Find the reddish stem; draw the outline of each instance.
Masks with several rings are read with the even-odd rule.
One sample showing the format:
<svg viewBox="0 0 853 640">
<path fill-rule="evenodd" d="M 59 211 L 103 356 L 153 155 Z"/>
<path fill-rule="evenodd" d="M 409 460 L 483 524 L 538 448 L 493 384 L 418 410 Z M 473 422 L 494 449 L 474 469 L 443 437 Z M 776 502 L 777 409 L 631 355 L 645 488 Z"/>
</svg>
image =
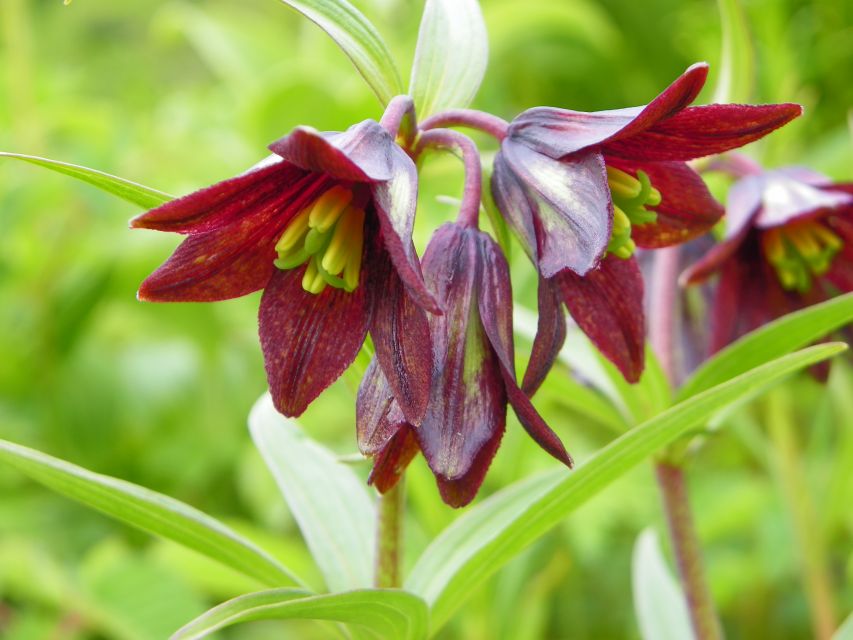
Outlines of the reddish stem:
<svg viewBox="0 0 853 640">
<path fill-rule="evenodd" d="M 404 130 L 403 135 L 408 145 L 413 142 L 417 127 L 414 105 L 412 98 L 405 95 L 401 95 L 393 98 L 389 103 L 380 120 L 379 124 L 394 137 L 398 136 L 402 126 Z M 405 122 L 406 118 L 410 121 Z"/>
<path fill-rule="evenodd" d="M 416 158 L 423 150 L 429 148 L 445 150 L 461 154 L 464 165 L 465 173 L 464 188 L 460 210 L 456 221 L 462 225 L 477 228 L 482 194 L 482 171 L 479 150 L 473 141 L 468 137 L 458 132 L 447 129 L 432 129 L 421 134 L 415 154 Z"/>
<path fill-rule="evenodd" d="M 506 137 L 509 123 L 501 118 L 485 112 L 468 109 L 452 109 L 434 115 L 424 120 L 421 124 L 422 130 L 460 126 L 475 129 L 488 134 L 501 141 Z"/>
</svg>

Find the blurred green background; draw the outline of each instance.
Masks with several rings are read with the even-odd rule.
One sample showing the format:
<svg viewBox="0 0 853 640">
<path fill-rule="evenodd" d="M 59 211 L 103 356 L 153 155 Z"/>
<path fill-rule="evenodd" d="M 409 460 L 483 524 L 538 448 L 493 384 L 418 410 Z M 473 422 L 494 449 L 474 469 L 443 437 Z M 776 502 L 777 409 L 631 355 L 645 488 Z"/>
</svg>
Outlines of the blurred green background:
<svg viewBox="0 0 853 640">
<path fill-rule="evenodd" d="M 137 284 L 177 245 L 177 237 L 126 228 L 137 209 L 69 178 L 0 158 L 0 436 L 177 497 L 275 546 L 290 565 L 316 576 L 296 528 L 248 437 L 245 416 L 266 385 L 256 333 L 257 295 L 216 305 L 152 305 L 135 301 Z M 266 155 L 265 146 L 301 123 L 332 130 L 381 113 L 377 102 L 341 52 L 318 29 L 275 0 L 73 0 L 0 0 L 0 149 L 55 158 L 104 170 L 179 195 L 242 171 Z M 16 640 L 113 638 L 123 640 L 162 638 L 205 608 L 255 586 L 178 548 L 115 524 L 0 467 L 0 637 Z M 506 117 L 540 103 L 589 111 L 645 103 L 695 60 L 712 62 L 712 86 L 721 43 L 717 7 L 711 0 L 482 0 L 492 45 L 490 67 L 475 106 Z M 440 635 L 446 639 L 638 638 L 630 582 L 631 548 L 640 529 L 663 524 L 651 469 L 644 466 L 588 505 L 493 578 Z M 691 487 L 713 591 L 730 638 L 808 638 L 811 626 L 798 572 L 798 546 L 791 529 L 789 501 L 779 480 L 789 474 L 763 423 L 763 403 L 733 413 L 726 430 L 709 440 L 690 471 Z M 746 2 L 757 59 L 756 102 L 797 101 L 806 105 L 806 116 L 751 150 L 770 165 L 802 162 L 837 178 L 853 179 L 853 148 L 847 114 L 853 102 L 853 3 L 834 0 L 753 0 Z M 853 608 L 853 432 L 852 372 L 837 363 L 826 390 L 805 377 L 792 383 L 798 473 L 815 503 L 815 530 L 827 549 L 839 617 Z M 410 471 L 407 549 L 410 559 L 456 515 L 441 503 L 425 465 L 419 460 Z M 342 379 L 301 420 L 310 433 L 343 454 L 354 453 L 354 387 Z M 613 434 L 572 414 L 560 401 L 566 372 L 557 370 L 536 403 L 579 459 L 611 440 Z M 362 0 L 355 3 L 378 25 L 407 75 L 423 3 L 411 0 Z M 422 250 L 431 229 L 454 213 L 435 196 L 459 194 L 459 167 L 452 158 L 434 158 L 426 163 L 416 241 Z M 512 420 L 482 495 L 551 464 Z M 221 633 L 222 638 L 323 638 L 328 630 L 309 623 L 257 623 Z M 513 267 L 516 291 L 536 289 L 528 266 L 518 259 Z M 518 303 L 534 306 L 527 292 Z"/>
</svg>

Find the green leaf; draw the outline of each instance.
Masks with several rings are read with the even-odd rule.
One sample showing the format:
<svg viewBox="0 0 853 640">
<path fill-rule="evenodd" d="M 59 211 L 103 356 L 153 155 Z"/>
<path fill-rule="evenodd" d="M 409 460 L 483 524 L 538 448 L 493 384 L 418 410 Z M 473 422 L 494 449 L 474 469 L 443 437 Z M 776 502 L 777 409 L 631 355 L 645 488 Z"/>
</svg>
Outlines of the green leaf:
<svg viewBox="0 0 853 640">
<path fill-rule="evenodd" d="M 423 597 L 429 605 L 433 632 L 443 625 L 480 583 L 497 571 L 527 546 L 553 527 L 575 509 L 646 458 L 704 422 L 719 409 L 761 390 L 792 373 L 840 353 L 846 349 L 845 344 L 831 343 L 811 347 L 767 363 L 681 403 L 619 437 L 572 472 L 559 468 L 518 483 L 484 501 L 457 519 L 434 540 L 421 556 L 406 582 L 406 589 Z"/>
<path fill-rule="evenodd" d="M 350 59 L 379 99 L 384 106 L 394 97 L 402 93 L 402 82 L 388 47 L 376 29 L 363 14 L 345 0 L 281 0 L 286 4 L 298 11 L 325 31 L 338 45 Z"/>
<path fill-rule="evenodd" d="M 20 160 L 58 172 L 88 183 L 106 192 L 146 209 L 154 208 L 173 199 L 170 195 L 125 179 L 96 170 L 76 165 L 34 156 L 4 152 L 0 152 L 0 156 Z"/>
<path fill-rule="evenodd" d="M 31 449 L 0 439 L 0 459 L 8 463 L 34 480 L 57 492 L 144 531 L 167 538 L 220 562 L 267 585 L 276 586 L 303 583 L 268 554 L 218 521 L 187 505 L 171 498 L 124 481 L 98 474 Z"/>
<path fill-rule="evenodd" d="M 853 640 L 853 613 L 851 613 L 835 633 L 832 637 L 832 640 Z"/>
<path fill-rule="evenodd" d="M 632 580 L 634 604 L 641 636 L 645 640 L 689 640 L 695 637 L 693 633 L 684 595 L 669 569 L 660 548 L 658 538 L 653 529 L 647 529 L 639 535 L 634 548 L 632 563 Z"/>
<path fill-rule="evenodd" d="M 694 372 L 677 392 L 677 399 L 683 400 L 746 371 L 770 359 L 792 351 L 820 339 L 835 330 L 853 322 L 853 292 L 784 316 L 748 334 L 719 352 Z"/>
<path fill-rule="evenodd" d="M 749 103 L 753 101 L 755 80 L 755 54 L 749 30 L 747 17 L 740 0 L 717 0 L 721 21 L 722 36 L 721 61 L 713 101 L 717 103 Z"/>
<path fill-rule="evenodd" d="M 367 631 L 367 637 L 383 639 L 420 640 L 426 637 L 428 611 L 424 601 L 408 592 L 397 590 L 361 590 L 325 595 L 310 595 L 303 591 L 288 589 L 278 589 L 244 595 L 221 604 L 185 626 L 172 636 L 172 640 L 195 640 L 228 626 L 249 621 L 299 619 L 327 620 L 345 623 Z"/>
<path fill-rule="evenodd" d="M 488 61 L 488 38 L 478 0 L 426 0 L 411 76 L 409 93 L 414 99 L 418 116 L 423 119 L 444 109 L 467 107 L 475 96 L 485 73 Z"/>
<path fill-rule="evenodd" d="M 256 446 L 273 475 L 286 500 L 315 560 L 322 572 L 331 592 L 371 586 L 374 552 L 374 535 L 375 507 L 364 482 L 357 477 L 349 467 L 339 462 L 333 454 L 308 438 L 295 421 L 284 417 L 275 410 L 269 394 L 265 394 L 254 406 L 249 417 L 250 430 Z"/>
</svg>

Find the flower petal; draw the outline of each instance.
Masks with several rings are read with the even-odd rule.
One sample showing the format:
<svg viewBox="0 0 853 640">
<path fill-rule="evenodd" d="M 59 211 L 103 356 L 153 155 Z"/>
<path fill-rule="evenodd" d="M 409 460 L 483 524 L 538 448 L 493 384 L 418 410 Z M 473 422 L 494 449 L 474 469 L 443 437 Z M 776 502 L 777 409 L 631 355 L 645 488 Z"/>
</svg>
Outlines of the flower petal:
<svg viewBox="0 0 853 640">
<path fill-rule="evenodd" d="M 707 63 L 697 63 L 690 67 L 650 103 L 646 106 L 589 113 L 542 107 L 531 109 L 518 116 L 512 123 L 508 132 L 509 137 L 555 159 L 607 142 L 633 136 L 676 114 L 690 104 L 700 92 L 707 78 L 708 68 Z"/>
<path fill-rule="evenodd" d="M 755 220 L 755 226 L 761 228 L 772 228 L 799 219 L 826 215 L 853 207 L 853 195 L 823 187 L 812 186 L 792 177 L 785 172 L 770 171 L 760 176 L 762 183 L 762 208 Z"/>
<path fill-rule="evenodd" d="M 378 491 L 383 494 L 393 488 L 399 481 L 408 465 L 420 449 L 413 428 L 407 424 L 402 424 L 399 429 L 382 450 L 374 459 L 374 465 L 368 477 L 368 484 L 375 486 Z"/>
<path fill-rule="evenodd" d="M 359 182 L 373 182 L 389 180 L 393 173 L 391 150 L 398 147 L 389 133 L 373 120 L 366 120 L 351 127 L 344 132 L 320 132 L 310 127 L 300 126 L 288 135 L 268 146 L 271 151 L 297 166 L 312 171 L 326 173 L 338 179 Z"/>
<path fill-rule="evenodd" d="M 557 161 L 519 144 L 504 142 L 502 151 L 509 166 L 520 182 L 526 186 L 530 200 L 535 203 L 535 220 L 538 241 L 539 269 L 544 277 L 550 277 L 564 269 L 570 269 L 579 274 L 584 274 L 596 265 L 608 244 L 612 223 L 612 205 L 604 161 L 601 155 L 596 152 L 578 154 L 564 161 Z"/>
<path fill-rule="evenodd" d="M 412 298 L 385 255 L 377 262 L 382 264 L 371 277 L 371 284 L 378 292 L 372 324 L 370 329 L 378 360 L 402 412 L 411 424 L 420 424 L 426 410 L 430 392 L 432 368 L 431 356 L 432 350 L 429 325 L 425 311 Z"/>
<path fill-rule="evenodd" d="M 473 500 L 480 488 L 490 465 L 499 447 L 506 425 L 502 422 L 494 431 L 491 437 L 479 451 L 465 474 L 459 477 L 450 479 L 436 474 L 437 485 L 443 501 L 450 506 L 456 508 L 464 507 Z"/>
<path fill-rule="evenodd" d="M 309 174 L 289 163 L 280 160 L 274 164 L 251 170 L 239 176 L 223 181 L 180 198 L 170 201 L 131 220 L 131 228 L 142 228 L 181 233 L 200 233 L 217 229 L 236 222 L 245 217 L 258 214 L 272 207 L 288 207 L 293 200 L 299 199 L 304 200 L 305 192 L 315 193 L 323 186 L 321 177 Z"/>
<path fill-rule="evenodd" d="M 486 234 L 474 232 L 478 234 L 480 257 L 482 264 L 482 280 L 478 284 L 479 312 L 484 330 L 499 360 L 508 398 L 513 407 L 520 422 L 528 433 L 545 451 L 568 466 L 572 466 L 572 461 L 559 438 L 549 427 L 535 409 L 526 394 L 519 389 L 515 376 L 512 313 L 512 295 L 508 265 L 498 245 Z"/>
<path fill-rule="evenodd" d="M 363 268 L 360 285 L 351 293 L 329 286 L 320 294 L 307 293 L 301 286 L 305 266 L 287 271 L 275 270 L 261 300 L 259 319 L 259 332 L 271 394 L 276 409 L 288 416 L 299 416 L 321 392 L 339 377 L 355 358 L 363 343 L 371 320 L 371 307 L 365 275 L 368 270 Z"/>
<path fill-rule="evenodd" d="M 356 416 L 357 436 L 359 449 L 363 454 L 373 456 L 380 452 L 406 421 L 392 393 L 387 380 L 375 356 L 367 368 L 358 390 L 356 406 Z"/>
<path fill-rule="evenodd" d="M 529 363 L 522 382 L 522 389 L 526 395 L 532 397 L 544 381 L 565 341 L 567 329 L 564 309 L 556 288 L 551 280 L 540 278 L 538 293 L 538 322 L 536 335 L 533 344 Z"/>
<path fill-rule="evenodd" d="M 657 214 L 657 220 L 653 223 L 637 225 L 632 228 L 632 238 L 639 248 L 659 248 L 684 243 L 708 232 L 721 218 L 724 212 L 723 208 L 711 195 L 701 177 L 685 163 L 677 162 L 662 162 L 639 164 L 629 163 L 615 159 L 613 165 L 633 175 L 640 169 L 648 175 L 652 184 L 662 194 L 661 205 L 652 208 Z"/>
<path fill-rule="evenodd" d="M 630 136 L 620 135 L 603 145 L 605 154 L 621 157 L 639 162 L 660 161 L 684 161 L 725 152 L 745 145 L 763 137 L 802 114 L 802 106 L 794 104 L 748 105 L 724 104 L 715 104 L 687 108 L 644 131 Z"/>
<path fill-rule="evenodd" d="M 628 382 L 637 382 L 644 367 L 645 316 L 643 308 L 643 279 L 635 257 L 625 260 L 609 255 L 601 263 L 598 268 L 581 277 L 567 270 L 560 273 L 554 280 L 560 290 L 563 300 L 574 320 L 606 358 L 615 364 Z"/>
<path fill-rule="evenodd" d="M 536 205 L 506 161 L 503 152 L 499 151 L 495 156 L 491 181 L 492 192 L 496 206 L 515 233 L 524 250 L 534 263 L 538 263 L 538 254 L 534 218 L 536 210 Z"/>
</svg>

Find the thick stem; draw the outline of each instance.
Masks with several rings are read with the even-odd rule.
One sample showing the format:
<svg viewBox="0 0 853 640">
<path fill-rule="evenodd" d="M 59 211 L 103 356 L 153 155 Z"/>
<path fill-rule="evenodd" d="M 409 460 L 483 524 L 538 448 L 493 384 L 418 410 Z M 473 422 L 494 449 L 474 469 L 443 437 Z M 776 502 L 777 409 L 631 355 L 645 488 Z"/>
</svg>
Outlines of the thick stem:
<svg viewBox="0 0 853 640">
<path fill-rule="evenodd" d="M 423 132 L 419 140 L 415 157 L 428 148 L 447 150 L 461 154 L 465 172 L 464 187 L 460 209 L 457 220 L 459 224 L 476 228 L 478 224 L 482 193 L 482 170 L 479 151 L 474 142 L 463 134 L 447 129 L 434 129 Z"/>
<path fill-rule="evenodd" d="M 665 509 L 670 539 L 678 568 L 694 633 L 698 640 L 720 640 L 723 635 L 707 583 L 702 555 L 691 512 L 683 467 L 672 462 L 656 462 L 655 470 Z M 679 247 L 673 247 L 656 251 L 651 295 L 649 339 L 664 371 L 671 383 L 675 383 L 677 377 L 674 342 L 678 287 Z"/>
<path fill-rule="evenodd" d="M 489 113 L 467 109 L 453 109 L 436 114 L 424 120 L 421 124 L 421 129 L 425 130 L 450 127 L 465 127 L 479 130 L 492 136 L 501 141 L 506 137 L 509 124 L 504 120 Z"/>
<path fill-rule="evenodd" d="M 404 480 L 402 476 L 395 486 L 380 497 L 378 505 L 377 518 L 377 538 L 375 576 L 374 583 L 377 588 L 397 588 L 401 586 L 402 526 L 405 499 Z"/>
<path fill-rule="evenodd" d="M 412 98 L 403 94 L 392 99 L 387 106 L 380 120 L 379 124 L 384 128 L 393 136 L 402 135 L 408 145 L 413 143 L 417 129 L 416 119 L 414 105 Z"/>
</svg>

